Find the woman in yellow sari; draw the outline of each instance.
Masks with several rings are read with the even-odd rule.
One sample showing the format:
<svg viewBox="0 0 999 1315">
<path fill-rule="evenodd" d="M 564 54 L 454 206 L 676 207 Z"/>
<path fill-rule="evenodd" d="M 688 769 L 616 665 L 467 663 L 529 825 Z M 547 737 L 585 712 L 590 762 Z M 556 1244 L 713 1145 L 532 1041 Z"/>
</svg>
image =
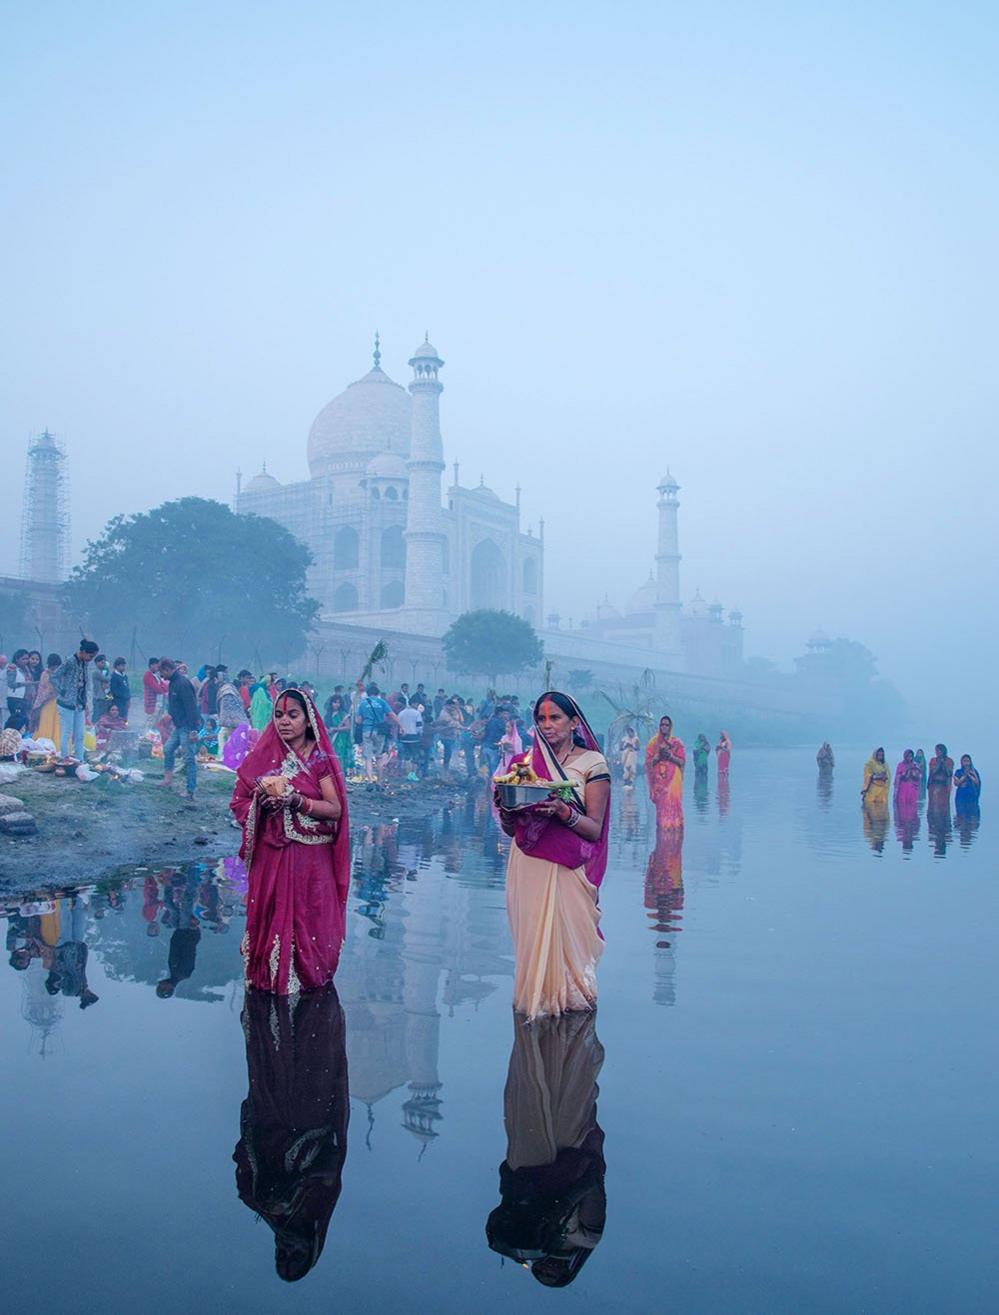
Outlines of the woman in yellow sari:
<svg viewBox="0 0 999 1315">
<path fill-rule="evenodd" d="M 865 807 L 874 810 L 887 809 L 890 780 L 890 772 L 886 761 L 884 748 L 879 746 L 865 764 L 863 777 L 862 798 Z"/>
<path fill-rule="evenodd" d="M 32 709 L 33 734 L 36 739 L 48 739 L 59 748 L 60 742 L 60 718 L 56 698 L 56 690 L 52 679 L 55 673 L 62 665 L 62 657 L 58 654 L 53 653 L 48 656 L 45 669 L 39 679 Z"/>
</svg>

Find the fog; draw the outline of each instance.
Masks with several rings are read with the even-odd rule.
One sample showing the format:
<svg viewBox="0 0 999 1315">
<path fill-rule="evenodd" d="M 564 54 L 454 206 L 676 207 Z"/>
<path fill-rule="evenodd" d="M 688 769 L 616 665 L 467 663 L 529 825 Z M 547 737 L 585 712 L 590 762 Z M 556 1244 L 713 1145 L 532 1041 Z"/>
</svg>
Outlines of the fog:
<svg viewBox="0 0 999 1315">
<path fill-rule="evenodd" d="M 110 517 L 192 492 L 229 501 L 238 469 L 304 477 L 306 433 L 319 407 L 369 368 L 373 330 L 381 330 L 384 369 L 400 383 L 425 329 L 444 356 L 442 418 L 446 458 L 508 499 L 519 482 L 527 525 L 546 519 L 546 605 L 578 620 L 606 595 L 621 604 L 646 576 L 655 550 L 655 485 L 668 466 L 681 485 L 682 595 L 701 592 L 745 613 L 748 652 L 788 664 L 816 627 L 866 643 L 934 736 L 982 733 L 996 631 L 996 450 L 997 14 L 991 5 L 575 4 L 479 6 L 243 4 L 6 6 L 2 49 L 4 286 L 0 572 L 15 571 L 26 438 L 48 425 L 70 454 L 74 556 Z"/>
</svg>

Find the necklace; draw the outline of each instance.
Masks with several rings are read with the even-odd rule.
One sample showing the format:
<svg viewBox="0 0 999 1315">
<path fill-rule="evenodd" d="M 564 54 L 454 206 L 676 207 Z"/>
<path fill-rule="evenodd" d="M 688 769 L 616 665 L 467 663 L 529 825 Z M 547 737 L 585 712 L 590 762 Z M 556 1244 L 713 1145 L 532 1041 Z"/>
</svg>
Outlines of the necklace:
<svg viewBox="0 0 999 1315">
<path fill-rule="evenodd" d="M 564 755 L 560 756 L 556 753 L 556 760 L 560 766 L 564 766 L 573 752 L 576 746 L 570 742 L 569 746 Z"/>
</svg>

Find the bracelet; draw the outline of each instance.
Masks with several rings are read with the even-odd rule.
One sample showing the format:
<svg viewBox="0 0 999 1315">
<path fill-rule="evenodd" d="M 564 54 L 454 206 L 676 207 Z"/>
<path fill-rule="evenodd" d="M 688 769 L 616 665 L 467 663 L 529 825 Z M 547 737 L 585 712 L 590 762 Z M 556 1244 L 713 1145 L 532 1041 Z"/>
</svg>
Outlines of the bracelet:
<svg viewBox="0 0 999 1315">
<path fill-rule="evenodd" d="M 312 816 L 311 800 L 299 794 L 299 810 L 308 816 Z"/>
<path fill-rule="evenodd" d="M 571 829 L 575 828 L 582 814 L 577 809 L 570 807 L 570 816 L 564 824 Z"/>
</svg>

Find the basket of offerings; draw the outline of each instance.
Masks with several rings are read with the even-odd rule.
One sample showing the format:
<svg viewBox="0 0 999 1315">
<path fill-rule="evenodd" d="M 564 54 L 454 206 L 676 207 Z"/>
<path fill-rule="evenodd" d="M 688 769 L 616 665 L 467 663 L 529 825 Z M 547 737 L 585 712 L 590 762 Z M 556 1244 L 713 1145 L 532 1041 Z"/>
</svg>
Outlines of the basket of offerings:
<svg viewBox="0 0 999 1315">
<path fill-rule="evenodd" d="M 506 810 L 515 810 L 529 807 L 545 802 L 557 788 L 555 782 L 538 778 L 529 762 L 517 761 L 507 775 L 497 778 L 494 783 L 496 787 L 500 806 Z"/>
</svg>

